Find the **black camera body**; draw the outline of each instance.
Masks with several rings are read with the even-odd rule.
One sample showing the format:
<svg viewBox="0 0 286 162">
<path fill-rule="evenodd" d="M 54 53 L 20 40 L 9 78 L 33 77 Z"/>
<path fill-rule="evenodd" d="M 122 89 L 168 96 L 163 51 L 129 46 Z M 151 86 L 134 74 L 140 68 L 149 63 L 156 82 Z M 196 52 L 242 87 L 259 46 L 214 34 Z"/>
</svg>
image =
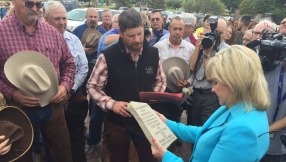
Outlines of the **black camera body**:
<svg viewBox="0 0 286 162">
<path fill-rule="evenodd" d="M 268 30 L 264 29 L 262 32 L 262 39 L 258 40 L 253 40 L 255 41 L 250 42 L 246 45 L 247 47 L 252 48 L 259 47 L 259 55 L 264 72 L 265 71 L 270 71 L 274 69 L 280 62 L 286 60 L 286 41 L 283 40 L 283 34 L 281 33 L 272 33 L 269 37 Z"/>
<path fill-rule="evenodd" d="M 215 44 L 213 48 L 214 50 L 218 50 L 217 49 L 220 43 L 220 35 L 216 30 L 218 22 L 218 18 L 209 18 L 208 21 L 209 25 L 210 23 L 211 32 L 207 33 L 205 33 L 205 38 L 203 38 L 202 43 L 203 48 L 205 49 L 209 49 L 213 44 L 215 41 Z"/>
</svg>

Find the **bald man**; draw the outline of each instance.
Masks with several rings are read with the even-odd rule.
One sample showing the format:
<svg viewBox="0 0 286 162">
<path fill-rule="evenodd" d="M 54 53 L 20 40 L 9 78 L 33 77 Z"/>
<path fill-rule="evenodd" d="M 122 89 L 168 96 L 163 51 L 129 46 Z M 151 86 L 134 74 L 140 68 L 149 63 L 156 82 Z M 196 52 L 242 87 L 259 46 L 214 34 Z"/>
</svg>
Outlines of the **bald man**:
<svg viewBox="0 0 286 162">
<path fill-rule="evenodd" d="M 242 43 L 245 47 L 246 45 L 247 44 L 253 40 L 253 35 L 252 30 L 246 30 L 242 39 L 243 42 Z"/>
<path fill-rule="evenodd" d="M 278 26 L 274 23 L 268 20 L 262 20 L 254 27 L 253 32 L 253 39 L 261 39 L 262 37 L 262 32 L 264 29 L 268 30 L 268 34 L 270 37 L 272 32 L 273 33 L 276 31 L 277 27 Z"/>
<path fill-rule="evenodd" d="M 229 45 L 225 43 L 225 37 L 227 29 L 227 22 L 223 19 L 218 19 L 218 24 L 216 30 L 220 35 L 220 43 L 217 49 L 213 49 L 213 46 L 208 49 L 202 49 L 201 42 L 202 38 L 198 38 L 198 45 L 196 45 L 195 50 L 190 58 L 190 67 L 191 73 L 193 80 L 191 84 L 194 88 L 193 97 L 193 101 L 192 106 L 189 111 L 190 112 L 187 119 L 187 125 L 202 126 L 205 122 L 212 114 L 215 111 L 220 107 L 218 99 L 215 93 L 211 91 L 213 85 L 212 81 L 205 77 L 205 73 L 204 68 L 206 64 L 210 57 L 215 55 L 215 53 L 221 50 L 229 47 Z"/>
</svg>

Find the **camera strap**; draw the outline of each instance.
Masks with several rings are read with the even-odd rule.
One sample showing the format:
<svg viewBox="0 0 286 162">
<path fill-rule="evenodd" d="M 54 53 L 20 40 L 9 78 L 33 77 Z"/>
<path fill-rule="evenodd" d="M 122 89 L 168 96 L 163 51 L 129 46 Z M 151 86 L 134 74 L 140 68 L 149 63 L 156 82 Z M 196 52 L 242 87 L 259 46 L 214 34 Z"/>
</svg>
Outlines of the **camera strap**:
<svg viewBox="0 0 286 162">
<path fill-rule="evenodd" d="M 283 85 L 284 73 L 284 64 L 281 68 L 279 78 L 278 88 L 277 101 L 277 105 L 274 116 L 273 117 L 273 122 L 275 122 L 279 111 L 280 105 L 286 98 L 286 94 L 285 92 L 283 96 L 281 96 L 282 92 Z"/>
<path fill-rule="evenodd" d="M 194 76 L 197 81 L 201 81 L 201 80 L 205 79 L 205 73 L 204 76 L 202 79 L 197 79 L 197 75 L 196 77 L 198 70 L 199 72 L 199 68 L 202 66 L 203 62 L 203 57 L 202 59 L 203 54 L 203 50 L 201 49 L 200 49 L 198 57 L 196 61 L 194 72 Z"/>
</svg>

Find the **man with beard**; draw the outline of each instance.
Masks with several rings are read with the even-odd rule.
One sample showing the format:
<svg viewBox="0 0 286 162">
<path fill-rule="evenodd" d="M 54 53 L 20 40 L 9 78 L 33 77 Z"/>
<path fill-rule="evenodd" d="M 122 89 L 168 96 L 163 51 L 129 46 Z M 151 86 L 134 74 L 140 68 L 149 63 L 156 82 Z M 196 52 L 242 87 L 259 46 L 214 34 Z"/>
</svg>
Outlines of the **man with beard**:
<svg viewBox="0 0 286 162">
<path fill-rule="evenodd" d="M 160 40 L 162 36 L 168 33 L 168 31 L 164 29 L 163 28 L 163 20 L 161 12 L 157 10 L 153 10 L 155 11 L 152 11 L 151 16 L 151 20 L 150 18 L 152 30 L 152 37 L 150 41 L 149 42 L 149 46 L 153 46 L 155 44 Z"/>
<path fill-rule="evenodd" d="M 105 119 L 104 123 L 108 127 L 108 131 L 110 139 L 110 154 L 111 152 L 110 162 L 124 162 L 128 161 L 128 153 L 130 141 L 131 139 L 135 145 L 138 155 L 140 161 L 145 162 L 154 162 L 158 161 L 151 155 L 150 146 L 151 146 L 146 137 L 143 137 L 135 133 L 130 129 L 125 126 L 123 120 L 130 120 L 131 115 L 129 113 L 127 107 L 129 101 L 139 101 L 139 91 L 147 91 L 164 92 L 166 85 L 166 77 L 162 69 L 159 57 L 158 49 L 153 47 L 148 46 L 148 42 L 144 37 L 144 29 L 140 13 L 133 9 L 129 9 L 122 12 L 119 16 L 119 33 L 120 37 L 118 42 L 112 45 L 101 53 L 97 61 L 94 69 L 88 82 L 87 87 L 88 93 L 105 112 Z"/>
<path fill-rule="evenodd" d="M 251 16 L 247 14 L 246 15 L 242 15 L 240 19 L 239 18 L 238 27 L 238 31 L 236 31 L 234 39 L 234 43 L 237 44 L 242 44 L 242 39 L 246 30 L 248 30 L 249 25 L 251 21 Z"/>
<path fill-rule="evenodd" d="M 184 31 L 185 25 L 182 18 L 178 16 L 177 16 L 171 20 L 169 28 L 170 37 L 161 41 L 160 41 L 153 46 L 157 48 L 158 48 L 159 52 L 161 56 L 160 60 L 163 62 L 167 59 L 171 57 L 179 57 L 185 60 L 188 64 L 189 66 L 190 61 L 190 57 L 191 55 L 194 51 L 195 47 L 190 43 L 182 39 Z M 177 83 L 178 88 L 179 86 L 182 90 L 182 88 L 187 87 L 189 86 L 191 81 L 184 80 L 184 79 Z"/>
<path fill-rule="evenodd" d="M 0 54 L 0 60 L 1 64 L 0 69 L 0 89 L 8 103 L 13 103 L 22 108 L 30 119 L 34 128 L 39 125 L 43 139 L 50 151 L 53 161 L 64 162 L 68 162 L 72 161 L 70 140 L 64 114 L 64 109 L 62 102 L 70 91 L 74 84 L 75 69 L 76 69 L 73 57 L 63 36 L 53 27 L 39 20 L 39 12 L 42 7 L 42 2 L 38 0 L 22 1 L 24 0 L 12 0 L 15 10 L 13 14 L 6 19 L 0 22 L 0 37 L 1 41 Z M 4 65 L 6 60 L 18 52 L 25 51 L 25 50 L 36 51 L 46 56 L 52 63 L 56 71 L 59 83 L 57 94 L 51 99 L 49 104 L 43 107 L 40 106 L 40 99 L 35 97 L 28 96 L 14 86 L 8 80 L 4 72 Z M 23 158 L 23 162 L 32 162 L 31 148 Z"/>
</svg>

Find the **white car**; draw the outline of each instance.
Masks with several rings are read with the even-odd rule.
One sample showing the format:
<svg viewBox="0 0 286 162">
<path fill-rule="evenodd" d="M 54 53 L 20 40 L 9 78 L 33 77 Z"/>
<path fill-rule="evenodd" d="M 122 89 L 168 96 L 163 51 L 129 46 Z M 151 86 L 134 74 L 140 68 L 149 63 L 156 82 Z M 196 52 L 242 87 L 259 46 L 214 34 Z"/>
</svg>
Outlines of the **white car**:
<svg viewBox="0 0 286 162">
<path fill-rule="evenodd" d="M 88 8 L 77 8 L 79 9 L 75 9 L 67 13 L 67 29 L 71 30 L 72 31 L 78 26 L 82 25 L 83 24 L 86 22 L 86 17 L 85 19 L 86 13 L 86 12 Z M 97 9 L 97 10 L 99 14 L 98 25 L 101 25 L 102 23 L 101 15 L 103 10 L 101 9 Z M 113 15 L 116 14 L 121 13 L 121 11 L 115 10 L 111 10 L 111 11 Z"/>
</svg>

